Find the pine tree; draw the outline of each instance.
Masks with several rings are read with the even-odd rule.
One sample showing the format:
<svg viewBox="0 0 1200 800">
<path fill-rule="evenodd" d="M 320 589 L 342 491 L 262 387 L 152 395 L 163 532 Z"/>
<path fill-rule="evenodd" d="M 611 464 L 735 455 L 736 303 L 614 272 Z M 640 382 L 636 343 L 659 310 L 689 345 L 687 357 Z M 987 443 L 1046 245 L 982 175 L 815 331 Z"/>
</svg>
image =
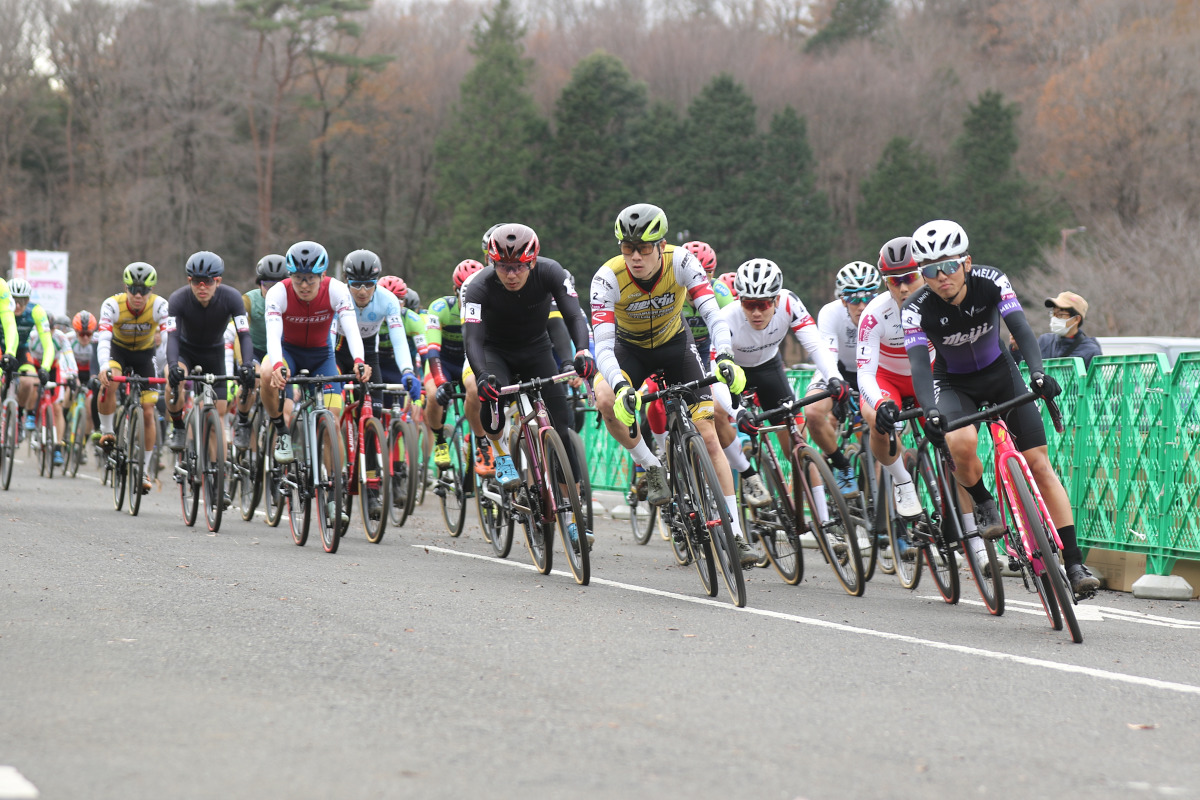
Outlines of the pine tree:
<svg viewBox="0 0 1200 800">
<path fill-rule="evenodd" d="M 842 43 L 857 38 L 871 37 L 882 25 L 889 9 L 889 0 L 837 0 L 832 10 L 830 21 L 805 43 L 805 52 L 816 52 L 832 50 Z"/>
<path fill-rule="evenodd" d="M 932 159 L 905 137 L 895 137 L 887 145 L 878 163 L 861 185 L 861 199 L 857 208 L 857 225 L 863 253 L 874 253 L 891 238 L 910 235 L 920 224 L 947 215 L 942 197 L 944 193 Z"/>
</svg>

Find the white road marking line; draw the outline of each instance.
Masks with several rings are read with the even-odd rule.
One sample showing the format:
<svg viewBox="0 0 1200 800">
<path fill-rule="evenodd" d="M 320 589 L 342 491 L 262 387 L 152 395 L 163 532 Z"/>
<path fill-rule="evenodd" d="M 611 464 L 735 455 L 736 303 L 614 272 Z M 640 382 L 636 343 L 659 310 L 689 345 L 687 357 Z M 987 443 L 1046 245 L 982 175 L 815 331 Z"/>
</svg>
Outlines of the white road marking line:
<svg viewBox="0 0 1200 800">
<path fill-rule="evenodd" d="M 0 800 L 37 800 L 40 796 L 38 789 L 21 774 L 14 766 L 0 766 Z"/>
<path fill-rule="evenodd" d="M 748 607 L 739 609 L 728 603 L 704 597 L 696 597 L 593 577 L 590 583 L 702 605 L 808 625 L 980 657 L 1091 677 L 1109 681 L 1136 685 L 1184 694 L 1200 695 L 1200 686 L 1173 682 L 1052 661 L 979 648 L 925 639 L 908 635 L 865 628 L 792 614 Z M 534 570 L 533 565 L 429 545 L 414 544 L 414 547 L 451 555 L 487 561 L 506 566 Z M 555 569 L 552 574 L 570 578 L 570 574 Z"/>
<path fill-rule="evenodd" d="M 1181 629 L 1200 630 L 1200 621 L 1183 620 L 1124 609 L 1120 609 L 1083 603 L 1074 606 L 1077 620 L 1090 622 L 1117 621 L 1130 622 L 1152 626 Z M 1005 599 L 1006 614 L 1009 610 L 1018 612 L 1044 616 L 1045 613 L 1040 603 Z M 984 607 L 981 601 L 961 597 L 960 603 Z M 922 599 L 933 600 L 941 600 L 941 596 L 918 596 Z"/>
</svg>

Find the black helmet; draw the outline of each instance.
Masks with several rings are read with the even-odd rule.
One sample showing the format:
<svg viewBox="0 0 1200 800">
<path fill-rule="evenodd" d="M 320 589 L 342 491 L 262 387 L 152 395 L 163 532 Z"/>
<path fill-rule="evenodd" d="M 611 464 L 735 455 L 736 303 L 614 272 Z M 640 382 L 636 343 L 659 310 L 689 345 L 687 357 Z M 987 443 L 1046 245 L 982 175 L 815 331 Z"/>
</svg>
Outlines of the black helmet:
<svg viewBox="0 0 1200 800">
<path fill-rule="evenodd" d="M 377 281 L 382 273 L 382 267 L 379 257 L 372 251 L 361 249 L 348 254 L 343 261 L 343 268 L 344 276 L 347 281 Z"/>
<path fill-rule="evenodd" d="M 186 262 L 185 270 L 188 277 L 199 277 L 214 278 L 222 276 L 224 271 L 224 264 L 221 257 L 209 251 L 200 251 L 191 255 Z"/>
<path fill-rule="evenodd" d="M 284 256 L 277 254 L 270 254 L 260 259 L 256 267 L 256 278 L 258 282 L 267 281 L 280 281 L 289 276 Z"/>
</svg>

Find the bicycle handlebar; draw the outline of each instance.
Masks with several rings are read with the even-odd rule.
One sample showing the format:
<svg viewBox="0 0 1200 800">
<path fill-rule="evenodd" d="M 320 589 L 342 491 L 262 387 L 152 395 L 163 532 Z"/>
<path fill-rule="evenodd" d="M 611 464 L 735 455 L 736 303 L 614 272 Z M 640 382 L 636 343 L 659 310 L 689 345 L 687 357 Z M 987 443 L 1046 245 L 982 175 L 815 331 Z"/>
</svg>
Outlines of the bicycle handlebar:
<svg viewBox="0 0 1200 800">
<path fill-rule="evenodd" d="M 128 383 L 139 384 L 143 383 L 151 385 L 161 385 L 167 382 L 165 378 L 159 377 L 147 378 L 135 375 L 131 376 L 115 375 L 109 378 L 110 382 L 117 383 Z"/>
<path fill-rule="evenodd" d="M 663 396 L 676 395 L 695 389 L 709 386 L 720 380 L 715 373 L 687 383 L 672 384 L 663 386 L 654 392 L 642 394 L 642 404 L 651 403 Z"/>
<path fill-rule="evenodd" d="M 578 376 L 574 369 L 546 378 L 533 378 L 523 382 L 499 388 L 498 393 L 502 396 L 535 390 L 539 390 L 545 386 L 564 382 Z"/>
<path fill-rule="evenodd" d="M 763 411 L 758 414 L 753 415 L 753 420 L 756 424 L 763 421 L 768 421 L 773 417 L 792 414 L 796 410 L 808 405 L 833 396 L 834 392 L 827 389 L 817 393 L 785 402 L 777 408 Z"/>
<path fill-rule="evenodd" d="M 1045 402 L 1054 426 L 1057 433 L 1061 434 L 1064 430 L 1061 413 L 1057 405 L 1051 399 L 1043 397 L 1032 392 L 1027 392 L 1002 403 L 986 406 L 978 411 L 957 418 L 947 427 L 947 431 L 956 430 L 963 427 L 1001 415 L 1008 411 L 1036 400 L 1040 398 Z"/>
</svg>

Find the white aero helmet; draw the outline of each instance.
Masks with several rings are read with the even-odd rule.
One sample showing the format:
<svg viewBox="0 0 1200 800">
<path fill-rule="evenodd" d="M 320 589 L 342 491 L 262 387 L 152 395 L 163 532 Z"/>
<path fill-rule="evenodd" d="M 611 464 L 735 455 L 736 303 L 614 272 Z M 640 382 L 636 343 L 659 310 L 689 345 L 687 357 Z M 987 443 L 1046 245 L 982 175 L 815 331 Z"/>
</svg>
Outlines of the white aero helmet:
<svg viewBox="0 0 1200 800">
<path fill-rule="evenodd" d="M 860 261 L 853 261 L 842 267 L 838 272 L 836 278 L 836 291 L 838 295 L 869 291 L 874 292 L 879 290 L 882 284 L 882 278 L 877 268 L 873 265 Z"/>
<path fill-rule="evenodd" d="M 9 280 L 8 285 L 11 296 L 15 298 L 29 298 L 32 293 L 32 289 L 29 283 L 24 278 L 14 278 Z"/>
<path fill-rule="evenodd" d="M 779 295 L 783 287 L 783 278 L 781 269 L 772 261 L 765 259 L 752 259 L 741 264 L 737 270 L 735 281 L 735 292 L 738 298 L 765 299 L 771 299 Z"/>
<path fill-rule="evenodd" d="M 934 220 L 919 227 L 912 235 L 912 255 L 918 262 L 931 262 L 955 258 L 967 253 L 969 244 L 967 234 L 958 223 L 948 220 Z"/>
</svg>

